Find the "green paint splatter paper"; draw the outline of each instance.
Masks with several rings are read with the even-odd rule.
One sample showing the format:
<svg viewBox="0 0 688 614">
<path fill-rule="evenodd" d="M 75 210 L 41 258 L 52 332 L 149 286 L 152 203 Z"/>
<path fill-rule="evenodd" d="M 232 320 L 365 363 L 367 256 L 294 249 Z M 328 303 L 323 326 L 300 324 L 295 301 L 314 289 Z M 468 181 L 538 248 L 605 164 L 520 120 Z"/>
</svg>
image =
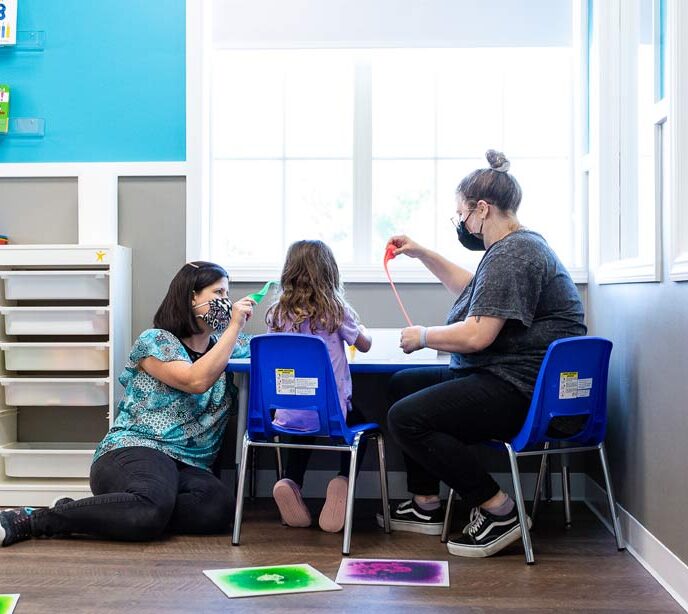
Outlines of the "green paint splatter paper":
<svg viewBox="0 0 688 614">
<path fill-rule="evenodd" d="M 12 614 L 15 608 L 17 602 L 20 596 L 19 594 L 2 594 L 0 597 L 0 614 Z"/>
<path fill-rule="evenodd" d="M 228 598 L 262 596 L 290 593 L 317 592 L 335 590 L 341 590 L 341 587 L 308 564 L 295 564 L 293 565 L 282 565 L 212 570 L 202 571 Z"/>
</svg>

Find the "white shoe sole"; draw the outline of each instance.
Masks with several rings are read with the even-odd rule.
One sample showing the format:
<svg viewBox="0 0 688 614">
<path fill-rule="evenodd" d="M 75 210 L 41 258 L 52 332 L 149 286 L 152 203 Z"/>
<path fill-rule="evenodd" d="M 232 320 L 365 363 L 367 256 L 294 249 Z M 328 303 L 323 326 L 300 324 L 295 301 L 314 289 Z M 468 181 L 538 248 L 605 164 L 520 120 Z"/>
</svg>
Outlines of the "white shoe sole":
<svg viewBox="0 0 688 614">
<path fill-rule="evenodd" d="M 403 531 L 429 535 L 442 535 L 443 523 L 424 523 L 416 521 L 406 521 L 390 518 L 390 526 L 393 531 Z M 378 526 L 384 529 L 384 519 L 382 514 L 378 513 L 376 516 Z"/>
<path fill-rule="evenodd" d="M 493 542 L 488 545 L 482 546 L 474 546 L 454 543 L 450 540 L 447 544 L 447 550 L 451 555 L 472 558 L 482 558 L 491 556 L 505 548 L 509 545 L 521 539 L 522 535 L 520 522 L 509 531 Z M 532 525 L 532 521 L 528 517 L 528 523 L 529 529 Z"/>
</svg>

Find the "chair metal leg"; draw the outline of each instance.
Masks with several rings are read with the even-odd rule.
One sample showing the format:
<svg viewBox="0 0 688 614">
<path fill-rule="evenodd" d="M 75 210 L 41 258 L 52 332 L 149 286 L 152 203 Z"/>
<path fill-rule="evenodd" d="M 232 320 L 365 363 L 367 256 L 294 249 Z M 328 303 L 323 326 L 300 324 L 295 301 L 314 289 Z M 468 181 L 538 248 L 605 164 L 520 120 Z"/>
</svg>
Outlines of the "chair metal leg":
<svg viewBox="0 0 688 614">
<path fill-rule="evenodd" d="M 534 523 L 539 504 L 541 495 L 541 491 L 548 461 L 548 455 L 543 453 L 534 493 L 531 514 L 531 518 Z M 544 446 L 544 450 L 548 450 L 550 446 L 550 442 L 545 442 Z"/>
<path fill-rule="evenodd" d="M 600 459 L 604 476 L 608 502 L 609 507 L 618 550 L 625 550 L 625 545 L 621 530 L 620 522 L 616 510 L 616 505 L 613 490 L 610 470 L 609 469 L 604 443 L 601 443 L 599 447 Z"/>
<path fill-rule="evenodd" d="M 520 524 L 522 533 L 522 537 L 525 553 L 526 563 L 531 564 L 535 563 L 528 523 L 528 519 L 523 498 L 517 458 L 510 444 L 505 443 L 506 448 L 509 455 L 514 489 Z"/>
<path fill-rule="evenodd" d="M 282 459 L 281 452 L 281 448 L 277 447 L 279 448 L 275 448 L 276 458 L 276 464 L 277 482 L 284 476 L 283 469 Z M 275 437 L 274 440 L 275 442 L 279 442 L 279 437 Z"/>
<path fill-rule="evenodd" d="M 561 471 L 562 493 L 564 505 L 565 524 L 566 528 L 571 526 L 571 511 L 570 488 L 570 475 L 567 455 L 563 454 L 561 460 Z"/>
<path fill-rule="evenodd" d="M 251 451 L 251 461 L 249 483 L 249 496 L 251 500 L 255 499 L 256 491 L 257 464 L 257 450 L 254 446 Z"/>
<path fill-rule="evenodd" d="M 342 553 L 344 556 L 348 556 L 350 552 L 350 547 L 352 526 L 353 512 L 354 496 L 356 481 L 356 465 L 358 450 L 360 439 L 360 433 L 357 434 L 351 447 L 351 454 L 349 475 L 345 519 Z"/>
<path fill-rule="evenodd" d="M 450 488 L 449 491 L 446 505 L 446 509 L 442 532 L 441 537 L 441 543 L 447 543 L 448 539 L 448 534 L 450 530 L 451 525 L 453 504 L 454 504 L 455 492 L 453 488 Z"/>
<path fill-rule="evenodd" d="M 552 460 L 548 455 L 547 461 L 545 477 L 544 490 L 544 497 L 546 502 L 551 504 L 553 495 L 552 480 Z"/>
<path fill-rule="evenodd" d="M 378 448 L 380 479 L 381 494 L 385 533 L 389 534 L 391 529 L 389 503 L 387 479 L 384 442 L 383 436 L 380 432 L 375 435 Z"/>
<path fill-rule="evenodd" d="M 240 532 L 242 519 L 244 496 L 246 472 L 247 468 L 248 453 L 250 442 L 245 432 L 242 444 L 241 457 L 239 468 L 236 505 L 232 541 L 232 545 L 238 546 L 240 542 Z"/>
</svg>

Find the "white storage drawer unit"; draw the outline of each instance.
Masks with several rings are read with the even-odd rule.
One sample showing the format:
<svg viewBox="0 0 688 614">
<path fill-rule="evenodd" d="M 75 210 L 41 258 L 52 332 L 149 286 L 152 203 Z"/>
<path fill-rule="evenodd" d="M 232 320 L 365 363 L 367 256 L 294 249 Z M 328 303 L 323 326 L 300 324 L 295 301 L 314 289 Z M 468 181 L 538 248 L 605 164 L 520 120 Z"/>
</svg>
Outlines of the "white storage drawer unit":
<svg viewBox="0 0 688 614">
<path fill-rule="evenodd" d="M 0 343 L 0 349 L 4 354 L 5 369 L 12 371 L 104 371 L 109 369 L 109 343 L 69 343 L 35 342 L 33 343 Z"/>
<path fill-rule="evenodd" d="M 0 313 L 4 316 L 5 324 L 5 330 L 8 335 L 106 335 L 109 331 L 109 312 L 107 308 L 91 307 L 2 307 Z"/>
<path fill-rule="evenodd" d="M 9 477 L 48 478 L 89 478 L 91 464 L 94 451 L 97 444 L 93 443 L 34 443 L 16 442 L 0 447 L 0 454 L 4 459 L 5 474 Z"/>
<path fill-rule="evenodd" d="M 108 271 L 75 271 L 65 270 L 43 271 L 30 271 L 4 271 L 0 275 L 4 282 L 5 292 L 5 299 L 11 300 L 107 300 L 109 296 L 109 286 Z"/>
<path fill-rule="evenodd" d="M 9 406 L 102 406 L 109 404 L 109 380 L 105 378 L 84 379 L 80 378 L 11 378 L 1 377 L 0 383 L 5 389 L 5 403 Z"/>
<path fill-rule="evenodd" d="M 96 443 L 117 418 L 117 402 L 123 390 L 117 384 L 117 376 L 123 371 L 131 346 L 131 249 L 116 245 L 8 245 L 0 248 L 0 507 L 46 506 L 59 497 L 81 498 L 90 494 L 88 478 Z"/>
</svg>

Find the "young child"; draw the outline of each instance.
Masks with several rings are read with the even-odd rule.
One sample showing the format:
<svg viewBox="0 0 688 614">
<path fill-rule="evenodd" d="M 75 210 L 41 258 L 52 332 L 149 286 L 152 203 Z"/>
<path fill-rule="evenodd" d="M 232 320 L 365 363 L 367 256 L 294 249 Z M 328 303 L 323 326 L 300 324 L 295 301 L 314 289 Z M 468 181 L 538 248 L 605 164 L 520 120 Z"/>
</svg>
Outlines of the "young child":
<svg viewBox="0 0 688 614">
<path fill-rule="evenodd" d="M 342 412 L 350 425 L 368 421 L 351 405 L 352 385 L 343 342 L 362 352 L 367 352 L 371 348 L 372 338 L 359 323 L 357 314 L 344 299 L 337 265 L 331 249 L 320 240 L 305 240 L 296 242 L 289 247 L 281 277 L 281 296 L 267 311 L 266 320 L 270 332 L 292 332 L 321 337 L 326 343 L 333 367 Z M 306 527 L 311 525 L 311 515 L 303 500 L 301 493 L 306 467 L 312 451 L 289 449 L 284 478 L 278 481 L 273 488 L 273 496 L 285 524 L 295 527 Z M 324 531 L 337 532 L 343 529 L 348 485 L 349 456 L 342 454 L 340 474 L 328 483 L 326 500 L 319 518 L 319 525 Z M 318 426 L 318 416 L 315 412 L 292 410 L 276 410 L 274 424 L 295 429 L 309 430 Z M 359 458 L 363 457 L 364 445 L 359 448 Z M 298 439 L 305 444 L 306 436 Z"/>
</svg>

